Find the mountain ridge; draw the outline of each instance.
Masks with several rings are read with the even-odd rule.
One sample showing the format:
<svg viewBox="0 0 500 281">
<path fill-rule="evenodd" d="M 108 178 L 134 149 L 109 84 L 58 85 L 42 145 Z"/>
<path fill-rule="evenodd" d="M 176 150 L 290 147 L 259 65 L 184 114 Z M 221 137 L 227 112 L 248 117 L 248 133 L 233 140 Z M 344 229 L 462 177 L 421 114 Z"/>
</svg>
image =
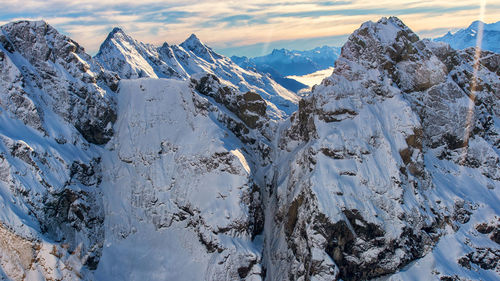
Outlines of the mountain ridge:
<svg viewBox="0 0 500 281">
<path fill-rule="evenodd" d="M 295 75 L 300 76 L 308 74 L 334 66 L 335 61 L 339 55 L 340 51 L 340 47 L 332 47 L 324 45 L 310 50 L 300 51 L 284 49 L 274 49 L 270 54 L 263 56 L 251 58 L 245 57 L 232 56 L 231 59 L 237 64 L 246 69 L 255 69 L 260 72 L 269 74 L 274 79 L 280 83 L 286 88 L 297 93 L 302 89 L 308 88 L 308 86 L 286 76 Z"/>
<path fill-rule="evenodd" d="M 238 89 L 243 92 L 252 91 L 257 93 L 267 100 L 271 102 L 269 110 L 274 111 L 275 118 L 280 118 L 288 115 L 296 109 L 298 98 L 295 94 L 283 88 L 268 76 L 241 68 L 228 58 L 218 54 L 203 43 L 194 33 L 179 45 L 170 45 L 166 43 L 159 47 L 139 42 L 126 34 L 123 38 L 125 42 L 121 42 L 119 38 L 112 38 L 104 42 L 95 58 L 98 61 L 108 69 L 116 72 L 123 78 L 132 79 L 145 77 L 160 78 L 169 78 L 187 80 L 193 75 L 204 73 L 208 73 L 216 75 L 229 85 Z"/>
<path fill-rule="evenodd" d="M 477 43 L 477 38 L 479 31 L 479 29 L 482 25 L 483 31 L 483 35 L 481 42 L 481 47 L 483 50 L 487 50 L 495 52 L 500 54 L 500 48 L 498 44 L 500 40 L 500 20 L 499 22 L 487 24 L 478 20 L 470 24 L 467 28 L 458 30 L 454 33 L 449 32 L 441 37 L 435 38 L 432 40 L 439 42 L 445 42 L 449 44 L 452 48 L 459 49 L 464 49 L 470 47 L 475 47 Z"/>
</svg>

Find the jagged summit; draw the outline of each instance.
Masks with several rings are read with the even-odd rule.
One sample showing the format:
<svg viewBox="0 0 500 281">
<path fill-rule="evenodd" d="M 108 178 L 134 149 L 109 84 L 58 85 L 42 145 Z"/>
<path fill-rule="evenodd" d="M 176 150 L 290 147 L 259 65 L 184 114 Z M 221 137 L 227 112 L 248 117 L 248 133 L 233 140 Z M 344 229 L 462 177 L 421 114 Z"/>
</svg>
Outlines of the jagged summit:
<svg viewBox="0 0 500 281">
<path fill-rule="evenodd" d="M 205 44 L 198 38 L 196 34 L 191 34 L 184 42 L 179 45 L 183 46 L 205 46 Z"/>
<path fill-rule="evenodd" d="M 109 34 L 105 40 L 101 45 L 95 59 L 101 63 L 105 68 L 116 72 L 123 78 L 133 78 L 152 77 L 156 78 L 161 77 L 167 77 L 178 76 L 176 71 L 165 68 L 153 68 L 151 60 L 157 57 L 156 52 L 156 48 L 152 45 L 142 43 L 136 40 L 127 34 L 119 27 L 115 27 Z"/>
<path fill-rule="evenodd" d="M 123 32 L 122 28 L 118 27 L 114 27 L 110 33 L 110 34 L 114 34 L 120 32 L 124 33 Z"/>
<path fill-rule="evenodd" d="M 42 26 L 46 27 L 49 29 L 55 30 L 53 27 L 44 20 L 31 21 L 29 20 L 18 20 L 20 21 L 11 22 L 4 25 L 4 27 L 6 27 L 11 26 L 15 28 L 19 28 L 23 27 L 28 26 L 32 28 L 36 28 Z"/>
<path fill-rule="evenodd" d="M 113 44 L 117 44 L 124 41 L 130 44 L 137 44 L 138 42 L 126 33 L 125 32 L 122 28 L 118 27 L 114 27 L 110 33 L 108 35 L 105 40 L 101 45 L 99 51 L 100 53 L 102 49 L 107 47 L 106 45 Z"/>
<path fill-rule="evenodd" d="M 107 40 L 109 40 L 118 36 L 128 37 L 128 35 L 124 32 L 122 28 L 118 27 L 114 27 L 110 33 L 108 35 L 106 39 Z"/>
<path fill-rule="evenodd" d="M 399 19 L 395 17 L 384 18 L 376 22 L 369 21 L 364 23 L 355 31 L 350 35 L 347 41 L 342 48 L 341 56 L 336 62 L 336 67 L 341 67 L 348 62 L 355 62 L 368 68 L 389 68 L 389 62 L 396 63 L 401 60 L 417 56 L 417 49 L 413 44 L 419 41 L 419 37 Z"/>
<path fill-rule="evenodd" d="M 115 35 L 110 35 L 101 46 L 99 53 L 95 57 L 105 68 L 117 72 L 122 78 L 133 79 L 146 77 L 161 78 L 171 78 L 185 80 L 196 74 L 207 73 L 213 74 L 238 88 L 241 92 L 253 91 L 276 106 L 269 109 L 276 112 L 275 117 L 280 118 L 288 115 L 295 111 L 298 97 L 294 94 L 283 88 L 272 79 L 264 75 L 250 71 L 246 71 L 242 69 L 228 58 L 218 54 L 205 44 L 194 34 L 179 45 L 171 45 L 164 43 L 158 47 L 140 42 L 119 31 Z"/>
<path fill-rule="evenodd" d="M 273 49 L 271 54 L 274 55 L 283 55 L 281 54 L 285 55 L 289 53 L 289 50 L 285 49 L 286 48 L 282 48 L 280 49 Z"/>
<path fill-rule="evenodd" d="M 216 59 L 218 59 L 222 58 L 222 56 L 213 51 L 210 47 L 206 46 L 195 34 L 191 34 L 185 41 L 180 44 L 180 46 L 187 50 L 192 52 L 201 58 L 202 58 L 208 62 L 213 63 L 214 63 Z"/>
<path fill-rule="evenodd" d="M 389 44 L 400 41 L 403 36 L 411 42 L 415 42 L 419 40 L 418 36 L 409 28 L 397 17 L 390 17 L 388 18 L 384 17 L 375 23 L 371 21 L 362 24 L 360 28 L 351 34 L 348 40 L 349 41 L 363 45 L 363 41 L 356 40 L 362 37 L 371 38 L 378 41 L 382 44 Z"/>
</svg>

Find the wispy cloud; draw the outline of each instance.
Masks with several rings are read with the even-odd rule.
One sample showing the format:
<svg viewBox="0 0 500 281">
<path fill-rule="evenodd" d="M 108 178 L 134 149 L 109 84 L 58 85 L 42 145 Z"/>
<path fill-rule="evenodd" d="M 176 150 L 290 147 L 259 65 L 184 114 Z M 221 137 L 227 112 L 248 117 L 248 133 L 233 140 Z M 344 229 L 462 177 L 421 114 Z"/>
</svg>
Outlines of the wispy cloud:
<svg viewBox="0 0 500 281">
<path fill-rule="evenodd" d="M 164 42 L 179 43 L 191 33 L 197 33 L 200 38 L 217 49 L 229 54 L 237 53 L 237 48 L 248 54 L 256 54 L 268 51 L 269 47 L 292 46 L 296 48 L 306 48 L 313 47 L 314 42 L 324 44 L 325 40 L 331 40 L 330 45 L 337 45 L 363 22 L 369 20 L 376 20 L 382 16 L 399 15 L 414 31 L 421 31 L 424 36 L 436 36 L 438 32 L 465 27 L 479 16 L 479 1 L 461 0 L 450 1 L 428 0 L 419 1 L 411 0 L 394 1 L 390 0 L 315 1 L 297 0 L 271 1 L 265 0 L 243 1 L 186 0 L 182 1 L 148 0 L 135 1 L 121 0 L 76 0 L 72 1 L 52 0 L 0 0 L 0 23 L 23 19 L 43 19 L 82 44 L 91 53 L 95 53 L 109 31 L 116 26 L 122 27 L 135 38 L 142 41 L 157 44 Z M 499 20 L 495 17 L 500 14 L 500 5 L 489 4 L 486 11 L 485 20 L 491 22 Z"/>
</svg>

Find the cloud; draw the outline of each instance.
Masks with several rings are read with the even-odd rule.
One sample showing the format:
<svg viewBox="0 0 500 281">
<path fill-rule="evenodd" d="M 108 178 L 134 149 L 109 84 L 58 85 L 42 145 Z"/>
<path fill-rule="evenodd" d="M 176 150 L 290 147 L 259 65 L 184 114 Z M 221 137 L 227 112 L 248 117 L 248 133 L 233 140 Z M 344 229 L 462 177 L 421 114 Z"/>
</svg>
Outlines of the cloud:
<svg viewBox="0 0 500 281">
<path fill-rule="evenodd" d="M 360 0 L 344 1 L 320 0 L 316 1 L 298 0 L 269 1 L 265 0 L 244 1 L 186 0 L 182 1 L 148 0 L 135 1 L 121 0 L 76 0 L 72 1 L 52 0 L 8 0 L 0 0 L 0 23 L 21 19 L 43 19 L 80 43 L 91 53 L 95 53 L 109 31 L 115 26 L 119 26 L 138 40 L 159 45 L 165 41 L 169 43 L 181 43 L 189 34 L 194 33 L 216 49 L 225 52 L 234 51 L 238 47 L 245 46 L 257 52 L 267 50 L 269 46 L 275 47 L 281 44 L 305 48 L 315 42 L 320 43 L 331 38 L 332 44 L 340 44 L 338 38 L 345 38 L 363 22 L 369 20 L 377 20 L 382 16 L 398 15 L 415 31 L 422 31 L 425 36 L 434 35 L 439 32 L 467 26 L 479 16 L 479 3 L 474 3 L 469 0 L 442 1 L 438 0 L 404 0 L 396 2 L 392 0 L 380 0 L 376 1 Z M 498 20 L 495 16 L 500 14 L 500 5 L 494 5 L 490 3 L 487 7 L 485 20 L 491 22 Z"/>
</svg>

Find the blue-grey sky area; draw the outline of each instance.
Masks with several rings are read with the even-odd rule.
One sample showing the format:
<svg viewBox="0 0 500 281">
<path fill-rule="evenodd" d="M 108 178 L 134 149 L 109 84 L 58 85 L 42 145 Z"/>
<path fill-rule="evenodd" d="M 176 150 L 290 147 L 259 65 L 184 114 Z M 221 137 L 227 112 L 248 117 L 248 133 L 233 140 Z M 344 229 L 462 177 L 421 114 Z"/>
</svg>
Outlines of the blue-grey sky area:
<svg viewBox="0 0 500 281">
<path fill-rule="evenodd" d="M 500 2 L 481 0 L 477 1 L 465 0 L 444 1 L 430 0 L 377 0 L 341 0 L 337 1 L 277 0 L 230 1 L 192 0 L 177 1 L 163 0 L 143 0 L 139 1 L 119 0 L 75 0 L 71 1 L 53 0 L 0 0 L 0 24 L 18 20 L 44 20 L 85 47 L 90 54 L 95 54 L 102 42 L 113 27 L 120 27 L 127 33 L 136 39 L 145 43 L 160 44 L 164 42 L 171 44 L 179 44 L 192 33 L 197 34 L 200 39 L 217 51 L 225 55 L 238 55 L 257 56 L 269 53 L 274 48 L 285 48 L 302 50 L 324 45 L 341 46 L 350 34 L 364 22 L 370 20 L 375 21 L 384 16 L 397 16 L 422 37 L 433 37 L 468 26 L 471 22 L 480 18 L 480 4 L 486 6 L 483 20 L 488 23 L 500 20 Z"/>
</svg>

